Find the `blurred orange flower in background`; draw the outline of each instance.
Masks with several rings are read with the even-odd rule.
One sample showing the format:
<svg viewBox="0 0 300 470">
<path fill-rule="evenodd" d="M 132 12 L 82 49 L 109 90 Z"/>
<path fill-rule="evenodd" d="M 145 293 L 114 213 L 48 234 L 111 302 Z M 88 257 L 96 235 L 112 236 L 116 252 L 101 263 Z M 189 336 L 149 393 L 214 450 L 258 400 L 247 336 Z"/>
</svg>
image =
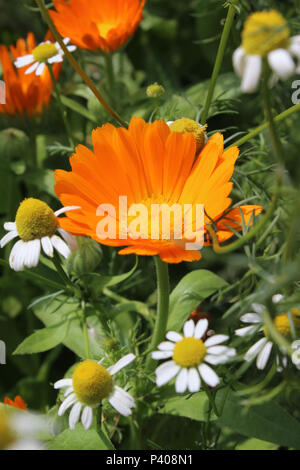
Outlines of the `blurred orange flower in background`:
<svg viewBox="0 0 300 470">
<path fill-rule="evenodd" d="M 71 0 L 67 2 L 64 0 L 54 0 L 53 3 L 56 11 L 49 11 L 51 17 L 60 33 L 64 37 L 69 37 L 73 43 L 82 48 L 92 50 L 100 49 L 106 52 L 113 51 L 121 47 L 129 38 L 134 32 L 140 23 L 145 0 Z"/>
<path fill-rule="evenodd" d="M 12 406 L 12 407 L 20 409 L 25 411 L 27 408 L 26 402 L 22 399 L 22 397 L 18 395 L 12 401 L 10 398 L 6 397 L 4 399 L 4 404 Z"/>
<path fill-rule="evenodd" d="M 219 241 L 224 241 L 233 236 L 232 226 L 235 230 L 242 230 L 242 214 L 246 225 L 252 223 L 251 215 L 260 213 L 263 207 L 255 205 L 241 206 L 224 214 L 231 204 L 230 193 L 234 184 L 230 180 L 239 151 L 236 146 L 223 151 L 223 136 L 219 133 L 214 134 L 208 141 L 195 160 L 196 140 L 191 133 L 172 132 L 164 121 L 155 121 L 149 124 L 139 117 L 133 117 L 128 129 L 118 128 L 109 123 L 92 131 L 93 152 L 83 145 L 78 145 L 75 154 L 70 158 L 71 172 L 56 169 L 55 176 L 56 182 L 55 191 L 64 206 L 81 206 L 79 210 L 68 212 L 66 217 L 59 220 L 61 227 L 76 235 L 86 235 L 103 244 L 114 246 L 128 246 L 118 253 L 122 254 L 159 255 L 162 260 L 169 263 L 198 260 L 202 257 L 200 251 L 196 249 L 187 250 L 182 240 L 175 237 L 182 222 L 182 218 L 174 220 L 171 234 L 165 239 L 165 233 L 161 230 L 157 239 L 150 234 L 146 218 L 142 223 L 146 237 L 135 238 L 128 233 L 123 237 L 118 210 L 120 196 L 126 196 L 129 209 L 132 204 L 141 204 L 149 208 L 156 204 L 167 204 L 170 208 L 173 204 L 188 205 L 204 204 L 205 214 L 205 223 L 215 222 Z M 115 222 L 119 229 L 119 236 L 115 238 L 98 239 L 97 226 L 101 218 L 96 213 L 100 204 L 109 204 L 116 209 Z M 197 227 L 197 221 L 192 213 L 193 230 L 203 233 L 203 228 Z M 131 215 L 128 210 L 128 222 Z"/>
<path fill-rule="evenodd" d="M 3 79 L 5 84 L 6 104 L 0 104 L 0 113 L 12 115 L 21 115 L 25 113 L 30 116 L 33 115 L 38 115 L 42 113 L 44 107 L 48 107 L 50 100 L 53 86 L 47 66 L 41 76 L 37 76 L 34 74 L 25 74 L 27 68 L 22 68 L 16 69 L 13 63 L 18 57 L 30 54 L 37 44 L 33 33 L 29 32 L 26 40 L 21 38 L 17 41 L 16 46 L 11 45 L 8 49 L 5 45 L 0 45 L 0 61 L 2 65 L 3 73 Z M 58 78 L 61 68 L 61 63 L 53 64 L 53 70 L 55 78 Z M 45 41 L 54 39 L 49 31 L 45 37 Z"/>
</svg>

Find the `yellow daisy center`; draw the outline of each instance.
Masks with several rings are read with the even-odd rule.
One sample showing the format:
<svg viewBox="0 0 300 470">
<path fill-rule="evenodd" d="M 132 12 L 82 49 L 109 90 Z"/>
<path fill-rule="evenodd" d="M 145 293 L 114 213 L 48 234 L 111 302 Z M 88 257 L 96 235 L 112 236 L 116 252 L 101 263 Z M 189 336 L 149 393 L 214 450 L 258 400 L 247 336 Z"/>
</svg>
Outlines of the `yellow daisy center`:
<svg viewBox="0 0 300 470">
<path fill-rule="evenodd" d="M 7 417 L 5 412 L 1 411 L 0 412 L 0 450 L 6 449 L 7 447 L 15 441 L 15 437 L 9 425 Z"/>
<path fill-rule="evenodd" d="M 192 337 L 184 338 L 176 343 L 173 353 L 173 360 L 179 365 L 183 367 L 194 367 L 201 364 L 206 354 L 207 350 L 202 340 Z"/>
<path fill-rule="evenodd" d="M 32 54 L 35 61 L 40 62 L 45 62 L 50 58 L 54 56 L 58 53 L 58 50 L 54 43 L 45 43 L 44 44 L 40 44 L 40 45 L 33 49 Z"/>
<path fill-rule="evenodd" d="M 98 404 L 113 391 L 113 380 L 111 374 L 100 364 L 91 360 L 85 360 L 77 366 L 73 374 L 73 387 L 76 397 L 83 403 L 90 406 L 94 406 Z"/>
<path fill-rule="evenodd" d="M 205 141 L 207 125 L 206 124 L 202 126 L 194 120 L 187 118 L 182 118 L 175 121 L 169 125 L 170 130 L 174 132 L 185 133 L 189 133 L 193 134 L 196 140 L 196 151 L 197 153 L 203 148 Z"/>
<path fill-rule="evenodd" d="M 290 336 L 291 334 L 291 330 L 289 318 L 288 314 L 285 314 L 281 315 L 277 315 L 274 319 L 274 325 L 277 331 L 283 335 L 286 336 Z M 294 308 L 292 310 L 291 308 L 291 313 L 293 321 L 295 328 L 299 328 L 300 326 L 300 312 L 298 309 Z M 269 336 L 266 328 L 264 328 L 264 332 L 265 336 Z"/>
<path fill-rule="evenodd" d="M 52 236 L 55 232 L 57 228 L 57 222 L 54 213 L 50 207 L 44 202 L 34 198 L 28 198 L 21 202 L 16 215 L 16 223 L 18 234 L 23 241 L 28 241 L 36 239 L 40 239 L 45 236 Z"/>
<path fill-rule="evenodd" d="M 242 46 L 247 54 L 257 54 L 261 56 L 264 56 L 273 50 L 280 48 L 287 48 L 289 44 L 290 30 L 285 19 L 280 13 L 275 10 L 266 11 L 256 12 L 248 16 L 242 32 Z"/>
</svg>

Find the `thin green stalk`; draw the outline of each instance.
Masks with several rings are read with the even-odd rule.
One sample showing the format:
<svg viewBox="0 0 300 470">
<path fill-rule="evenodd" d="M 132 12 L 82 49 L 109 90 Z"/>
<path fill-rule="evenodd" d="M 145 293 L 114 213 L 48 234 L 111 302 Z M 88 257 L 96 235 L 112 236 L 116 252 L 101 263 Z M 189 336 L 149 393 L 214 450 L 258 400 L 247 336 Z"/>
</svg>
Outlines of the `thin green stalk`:
<svg viewBox="0 0 300 470">
<path fill-rule="evenodd" d="M 114 74 L 112 59 L 112 55 L 111 53 L 107 53 L 106 55 L 105 53 L 105 67 L 106 75 L 107 89 L 109 90 L 110 96 L 113 102 L 115 102 L 114 101 L 115 79 Z"/>
<path fill-rule="evenodd" d="M 63 285 L 39 275 L 35 273 L 25 269 L 26 270 L 22 271 L 22 275 L 29 277 L 43 283 L 48 285 L 49 286 L 57 290 L 65 289 Z M 9 263 L 6 260 L 0 259 L 0 264 L 6 267 L 9 267 Z"/>
<path fill-rule="evenodd" d="M 62 266 L 59 258 L 57 254 L 56 253 L 52 259 L 54 265 L 59 275 L 66 285 L 72 287 L 73 290 L 75 286 L 74 286 L 69 278 L 65 272 Z"/>
<path fill-rule="evenodd" d="M 247 134 L 241 138 L 232 143 L 228 148 L 235 146 L 240 146 L 257 135 L 258 135 L 266 129 L 268 128 L 269 124 L 268 122 L 265 122 L 251 131 Z M 276 124 L 282 120 L 283 120 L 288 117 L 295 112 L 296 112 L 300 111 L 300 103 L 292 106 L 283 112 L 274 117 L 274 119 L 273 119 Z"/>
<path fill-rule="evenodd" d="M 285 348 L 285 349 L 290 356 L 291 356 L 293 351 L 290 344 L 286 339 L 276 328 L 273 321 L 268 309 L 265 309 L 262 313 L 264 323 L 269 336 L 270 336 L 273 341 L 279 346 Z M 271 304 L 270 307 L 272 306 Z"/>
<path fill-rule="evenodd" d="M 263 72 L 262 89 L 264 110 L 265 116 L 268 123 L 269 132 L 271 141 L 272 149 L 281 173 L 283 172 L 284 163 L 284 159 L 282 145 L 276 127 L 273 116 L 271 99 L 269 87 L 269 80 L 270 74 L 269 67 L 265 59 L 263 62 Z"/>
<path fill-rule="evenodd" d="M 213 248 L 214 252 L 225 254 L 233 251 L 241 247 L 248 241 L 254 237 L 266 224 L 269 220 L 275 211 L 278 194 L 279 187 L 280 185 L 278 181 L 274 192 L 272 201 L 266 213 L 257 225 L 240 238 L 234 242 L 228 245 L 224 246 L 220 246 L 219 244 L 217 235 L 212 226 L 206 223 L 206 228 L 212 240 Z"/>
<path fill-rule="evenodd" d="M 56 81 L 55 78 L 51 64 L 48 64 L 48 68 L 51 78 L 53 85 L 58 106 L 60 110 L 61 115 L 63 119 L 66 130 L 68 135 L 70 146 L 73 148 L 75 148 L 74 140 L 71 129 L 69 123 L 67 119 L 66 112 L 62 103 L 60 96 L 60 91 Z"/>
<path fill-rule="evenodd" d="M 83 301 L 81 302 L 82 314 L 82 326 L 84 341 L 85 347 L 85 351 L 86 359 L 90 359 L 90 349 L 89 340 L 87 323 L 85 311 L 85 302 Z"/>
<path fill-rule="evenodd" d="M 221 37 L 213 70 L 206 98 L 205 104 L 203 110 L 201 114 L 201 123 L 205 124 L 207 120 L 210 107 L 212 101 L 216 83 L 222 63 L 228 39 L 233 22 L 236 9 L 234 4 L 238 4 L 238 0 L 233 0 L 231 5 L 229 6 L 225 23 Z"/>
<path fill-rule="evenodd" d="M 55 39 L 59 44 L 72 66 L 81 77 L 94 94 L 101 104 L 112 117 L 124 127 L 128 127 L 127 124 L 118 114 L 106 101 L 101 94 L 97 89 L 91 79 L 87 76 L 73 56 L 69 51 L 64 43 L 53 22 L 48 12 L 48 10 L 45 6 L 43 0 L 35 0 L 39 8 L 44 19 L 48 25 Z"/>
<path fill-rule="evenodd" d="M 162 340 L 164 339 L 166 330 L 169 310 L 169 283 L 168 268 L 168 264 L 162 261 L 159 256 L 155 256 L 154 259 L 156 269 L 157 283 L 157 312 L 154 330 L 150 347 L 150 351 L 153 351 Z M 146 365 L 151 370 L 155 362 L 149 356 Z"/>
</svg>

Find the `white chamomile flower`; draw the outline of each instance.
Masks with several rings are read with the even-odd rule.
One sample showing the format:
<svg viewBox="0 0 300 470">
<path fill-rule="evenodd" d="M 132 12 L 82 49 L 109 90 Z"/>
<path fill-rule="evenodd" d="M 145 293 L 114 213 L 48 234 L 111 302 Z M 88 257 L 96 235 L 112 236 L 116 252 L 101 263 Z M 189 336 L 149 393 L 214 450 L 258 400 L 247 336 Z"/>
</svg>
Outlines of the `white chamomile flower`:
<svg viewBox="0 0 300 470">
<path fill-rule="evenodd" d="M 183 117 L 174 121 L 166 121 L 169 127 L 172 132 L 187 133 L 192 133 L 196 140 L 196 153 L 198 154 L 208 139 L 206 131 L 207 129 L 207 124 L 202 125 L 192 119 Z"/>
<path fill-rule="evenodd" d="M 74 371 L 72 378 L 61 379 L 54 384 L 54 388 L 58 389 L 66 387 L 64 394 L 65 398 L 58 411 L 58 415 L 61 416 L 72 406 L 69 417 L 69 426 L 72 431 L 81 417 L 81 422 L 86 430 L 90 428 L 93 418 L 93 408 L 98 407 L 101 403 L 103 399 L 108 399 L 109 403 L 121 414 L 125 416 L 130 416 L 135 405 L 133 397 L 125 390 L 114 384 L 113 376 L 135 359 L 135 354 L 127 354 L 114 365 L 106 369 L 101 364 L 102 361 L 85 360 L 77 365 Z"/>
<path fill-rule="evenodd" d="M 214 335 L 203 341 L 202 339 L 207 331 L 208 325 L 207 319 L 200 319 L 195 326 L 194 320 L 189 320 L 184 324 L 183 331 L 184 336 L 174 331 L 170 331 L 165 335 L 169 341 L 162 342 L 158 346 L 158 351 L 152 352 L 152 358 L 157 360 L 166 359 L 170 359 L 157 367 L 156 372 L 156 385 L 162 386 L 176 377 L 175 388 L 177 393 L 183 393 L 188 389 L 191 393 L 199 391 L 201 386 L 201 379 L 209 386 L 214 387 L 219 384 L 219 378 L 212 368 L 208 364 L 214 365 L 223 364 L 230 358 L 235 355 L 235 349 L 220 344 L 229 339 L 227 335 L 220 334 Z"/>
<path fill-rule="evenodd" d="M 4 408 L 0 408 L 0 450 L 43 450 L 45 449 L 42 443 L 38 438 L 39 434 L 44 434 L 48 432 L 46 420 L 39 415 L 33 413 L 13 410 L 8 413 Z"/>
<path fill-rule="evenodd" d="M 271 355 L 272 350 L 275 343 L 273 341 L 269 336 L 265 326 L 264 325 L 262 316 L 263 306 L 259 304 L 251 304 L 255 312 L 247 313 L 241 316 L 240 320 L 244 323 L 249 324 L 248 326 L 240 328 L 235 331 L 235 334 L 241 337 L 244 336 L 250 336 L 257 332 L 263 333 L 263 336 L 249 348 L 244 357 L 245 361 L 251 361 L 256 358 L 256 365 L 258 369 L 263 370 L 266 366 Z M 276 315 L 274 319 L 274 326 L 278 332 L 285 336 L 289 336 L 291 332 L 290 322 L 288 314 L 284 314 L 280 315 Z M 280 347 L 279 350 L 282 355 L 276 354 L 276 360 L 278 373 L 282 371 L 282 364 L 285 368 L 288 362 L 286 352 L 284 348 Z M 298 316 L 300 313 L 297 309 L 291 309 L 291 317 L 292 315 L 294 325 L 300 325 L 300 320 Z M 276 303 L 280 301 L 282 297 L 281 295 L 273 296 L 273 302 Z"/>
<path fill-rule="evenodd" d="M 77 246 L 76 242 L 74 237 L 63 229 L 59 228 L 57 218 L 60 214 L 81 208 L 76 206 L 63 207 L 55 212 L 44 202 L 38 199 L 32 198 L 27 198 L 21 202 L 16 214 L 15 222 L 5 222 L 4 227 L 8 232 L 0 241 L 0 248 L 3 248 L 9 242 L 17 237 L 20 238 L 13 247 L 10 254 L 9 261 L 10 267 L 16 271 L 22 271 L 24 267 L 31 268 L 37 266 L 40 257 L 41 247 L 46 255 L 50 257 L 54 257 L 54 248 L 67 259 L 71 252 L 69 246 L 74 250 Z M 58 232 L 64 238 L 65 242 L 55 233 Z"/>
<path fill-rule="evenodd" d="M 291 346 L 294 351 L 292 354 L 292 361 L 294 365 L 295 365 L 297 369 L 300 369 L 300 340 L 296 340 L 292 342 Z"/>
<path fill-rule="evenodd" d="M 240 47 L 236 49 L 233 55 L 233 64 L 236 74 L 242 79 L 241 86 L 241 90 L 245 93 L 251 93 L 256 91 L 261 76 L 263 59 L 266 59 L 273 73 L 271 83 L 275 83 L 278 79 L 285 80 L 300 71 L 300 36 L 290 37 L 290 31 L 286 21 L 282 15 L 275 10 L 271 10 L 252 13 L 246 20 L 242 34 L 242 43 Z"/>
<path fill-rule="evenodd" d="M 25 74 L 29 74 L 35 72 L 36 76 L 40 76 L 43 72 L 47 63 L 50 64 L 61 62 L 63 61 L 64 52 L 58 42 L 45 41 L 41 43 L 33 49 L 32 54 L 28 54 L 23 56 L 18 57 L 15 62 L 15 66 L 18 68 L 24 67 L 30 65 L 30 66 L 25 72 Z M 76 46 L 70 45 L 66 48 L 71 52 L 76 51 Z M 66 46 L 69 43 L 70 39 L 66 38 L 62 40 Z"/>
</svg>

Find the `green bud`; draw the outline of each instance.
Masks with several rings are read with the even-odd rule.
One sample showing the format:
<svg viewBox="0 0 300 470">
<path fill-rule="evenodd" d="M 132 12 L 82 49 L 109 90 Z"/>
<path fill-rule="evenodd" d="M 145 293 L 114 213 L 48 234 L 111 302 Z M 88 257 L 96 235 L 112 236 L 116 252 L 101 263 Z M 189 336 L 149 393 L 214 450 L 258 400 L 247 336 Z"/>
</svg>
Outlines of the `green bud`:
<svg viewBox="0 0 300 470">
<path fill-rule="evenodd" d="M 164 87 L 155 82 L 154 84 L 148 86 L 146 90 L 146 93 L 149 98 L 157 98 L 161 96 L 165 93 L 165 91 Z"/>
<path fill-rule="evenodd" d="M 77 250 L 72 252 L 68 259 L 66 263 L 68 271 L 74 273 L 78 275 L 94 272 L 102 260 L 103 254 L 101 246 L 96 242 L 88 237 L 76 237 L 77 246 L 78 246 Z"/>
<path fill-rule="evenodd" d="M 29 145 L 29 139 L 27 135 L 21 130 L 13 128 L 8 128 L 0 131 L 0 155 L 9 160 L 21 160 Z"/>
</svg>

